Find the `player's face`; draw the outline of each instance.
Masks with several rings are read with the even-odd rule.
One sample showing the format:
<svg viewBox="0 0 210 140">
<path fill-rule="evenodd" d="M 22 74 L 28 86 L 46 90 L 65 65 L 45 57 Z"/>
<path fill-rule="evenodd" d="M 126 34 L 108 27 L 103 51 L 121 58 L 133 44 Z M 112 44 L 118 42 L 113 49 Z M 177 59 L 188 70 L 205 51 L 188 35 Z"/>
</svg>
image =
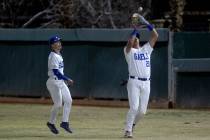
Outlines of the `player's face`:
<svg viewBox="0 0 210 140">
<path fill-rule="evenodd" d="M 60 51 L 62 49 L 62 45 L 60 41 L 57 42 L 53 44 L 52 45 L 52 49 L 56 51 Z"/>
</svg>

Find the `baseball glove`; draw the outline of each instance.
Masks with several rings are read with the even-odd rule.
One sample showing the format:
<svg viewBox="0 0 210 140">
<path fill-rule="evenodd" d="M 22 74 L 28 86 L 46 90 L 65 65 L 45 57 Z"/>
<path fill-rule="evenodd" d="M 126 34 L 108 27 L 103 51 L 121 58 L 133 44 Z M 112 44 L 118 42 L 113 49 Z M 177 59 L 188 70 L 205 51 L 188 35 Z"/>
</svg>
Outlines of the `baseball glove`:
<svg viewBox="0 0 210 140">
<path fill-rule="evenodd" d="M 127 84 L 128 80 L 126 80 L 122 79 L 120 83 L 120 86 L 125 86 Z"/>
</svg>

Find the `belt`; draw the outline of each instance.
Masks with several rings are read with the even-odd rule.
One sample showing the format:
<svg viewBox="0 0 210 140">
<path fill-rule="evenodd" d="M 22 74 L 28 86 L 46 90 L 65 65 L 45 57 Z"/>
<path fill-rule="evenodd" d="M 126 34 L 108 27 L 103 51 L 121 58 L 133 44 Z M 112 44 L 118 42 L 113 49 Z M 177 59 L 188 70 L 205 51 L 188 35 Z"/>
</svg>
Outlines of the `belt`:
<svg viewBox="0 0 210 140">
<path fill-rule="evenodd" d="M 142 78 L 134 76 L 128 76 L 132 79 L 137 79 L 143 81 L 149 81 L 151 79 L 149 78 Z"/>
</svg>

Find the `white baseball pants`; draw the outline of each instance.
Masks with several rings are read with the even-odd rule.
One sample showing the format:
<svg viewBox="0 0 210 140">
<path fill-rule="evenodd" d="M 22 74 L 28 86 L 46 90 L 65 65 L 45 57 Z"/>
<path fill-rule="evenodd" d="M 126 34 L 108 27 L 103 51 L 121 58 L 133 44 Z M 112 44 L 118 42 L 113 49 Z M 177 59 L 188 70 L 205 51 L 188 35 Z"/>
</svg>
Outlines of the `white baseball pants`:
<svg viewBox="0 0 210 140">
<path fill-rule="evenodd" d="M 71 109 L 72 104 L 72 100 L 71 95 L 69 89 L 63 80 L 56 80 L 52 78 L 49 78 L 46 83 L 47 88 L 50 93 L 52 99 L 54 104 L 51 110 L 51 113 L 49 121 L 51 124 L 55 124 L 56 120 L 56 117 L 58 113 L 60 107 L 61 108 L 62 106 L 62 100 L 64 104 L 63 111 L 62 122 L 68 122 L 69 120 L 69 116 Z"/>
<path fill-rule="evenodd" d="M 127 114 L 127 118 L 126 122 L 125 131 L 132 131 L 132 128 L 133 124 L 137 124 L 137 123 L 146 113 L 149 99 L 150 91 L 150 81 L 142 81 L 137 79 L 133 79 L 129 78 L 127 85 L 128 96 L 129 104 L 130 108 Z"/>
</svg>

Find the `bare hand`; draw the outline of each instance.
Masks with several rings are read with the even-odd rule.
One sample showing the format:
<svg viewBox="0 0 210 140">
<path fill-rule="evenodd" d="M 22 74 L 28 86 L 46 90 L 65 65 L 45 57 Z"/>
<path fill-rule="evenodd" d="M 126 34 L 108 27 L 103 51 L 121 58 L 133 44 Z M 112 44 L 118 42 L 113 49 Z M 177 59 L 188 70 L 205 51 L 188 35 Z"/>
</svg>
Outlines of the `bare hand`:
<svg viewBox="0 0 210 140">
<path fill-rule="evenodd" d="M 74 81 L 70 79 L 67 81 L 68 85 L 73 85 L 74 83 Z"/>
</svg>

